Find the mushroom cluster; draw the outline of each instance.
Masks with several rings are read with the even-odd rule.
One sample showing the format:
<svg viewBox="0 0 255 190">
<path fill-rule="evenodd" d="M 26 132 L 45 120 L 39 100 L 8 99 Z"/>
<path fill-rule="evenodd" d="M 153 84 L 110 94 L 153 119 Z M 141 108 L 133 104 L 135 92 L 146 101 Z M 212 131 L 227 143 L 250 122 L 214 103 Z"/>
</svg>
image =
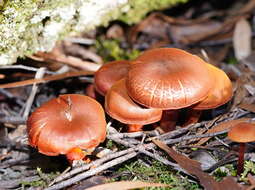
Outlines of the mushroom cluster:
<svg viewBox="0 0 255 190">
<path fill-rule="evenodd" d="M 97 91 L 101 94 L 105 96 L 105 110 L 111 117 L 123 123 L 128 124 L 128 132 L 137 131 L 142 129 L 142 125 L 150 124 L 159 121 L 162 117 L 162 111 L 164 117 L 168 115 L 179 115 L 173 113 L 182 108 L 192 107 L 193 112 L 199 112 L 204 109 L 212 109 L 224 104 L 230 100 L 232 96 L 232 85 L 230 80 L 227 75 L 223 71 L 216 67 L 207 63 L 197 56 L 176 48 L 158 48 L 145 51 L 133 61 L 126 62 L 122 61 L 115 62 L 103 65 L 95 74 L 95 86 Z"/>
<path fill-rule="evenodd" d="M 95 79 L 94 88 L 100 95 L 105 97 L 104 107 L 106 112 L 113 118 L 123 123 L 128 125 L 128 132 L 140 131 L 144 125 L 155 123 L 169 116 L 179 117 L 174 111 L 182 108 L 186 108 L 192 106 L 193 110 L 211 109 L 219 106 L 229 101 L 232 96 L 232 87 L 231 82 L 225 73 L 221 70 L 207 63 L 200 58 L 185 51 L 174 48 L 156 48 L 145 52 L 132 61 L 126 61 L 124 60 L 111 62 L 102 66 L 95 74 Z M 75 94 L 65 94 L 51 100 L 44 104 L 32 113 L 27 122 L 27 128 L 30 145 L 38 148 L 39 152 L 52 156 L 61 154 L 65 154 L 69 161 L 82 159 L 86 156 L 83 150 L 93 149 L 101 142 L 103 142 L 106 136 L 106 123 L 104 110 L 100 104 L 95 100 L 87 96 Z M 160 123 L 170 123 L 162 121 Z"/>
</svg>

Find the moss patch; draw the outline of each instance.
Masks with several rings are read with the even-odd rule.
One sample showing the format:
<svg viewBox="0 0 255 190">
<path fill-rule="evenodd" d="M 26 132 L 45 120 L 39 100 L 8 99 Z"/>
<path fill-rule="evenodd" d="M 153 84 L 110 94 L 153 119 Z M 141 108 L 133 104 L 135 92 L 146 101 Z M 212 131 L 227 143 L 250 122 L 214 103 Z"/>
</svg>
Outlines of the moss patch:
<svg viewBox="0 0 255 190">
<path fill-rule="evenodd" d="M 127 164 L 118 170 L 118 172 L 121 176 L 119 180 L 140 180 L 150 182 L 155 182 L 167 184 L 171 186 L 172 187 L 166 188 L 149 188 L 150 190 L 154 190 L 158 189 L 163 190 L 181 190 L 185 189 L 194 190 L 198 190 L 203 189 L 198 186 L 200 185 L 191 182 L 186 178 L 181 177 L 181 175 L 175 172 L 171 171 L 171 168 L 166 166 L 163 164 L 157 161 L 153 160 L 150 166 L 148 167 L 146 166 L 142 163 L 138 161 L 132 162 L 128 164 Z"/>
<path fill-rule="evenodd" d="M 146 13 L 152 10 L 159 9 L 174 5 L 179 2 L 184 2 L 187 0 L 118 0 L 114 1 L 110 0 L 104 0 L 104 3 L 97 0 L 11 0 L 0 0 L 0 65 L 9 64 L 15 62 L 17 57 L 31 54 L 37 51 L 48 51 L 52 49 L 57 40 L 59 40 L 68 35 L 73 35 L 81 32 L 88 31 L 99 25 L 107 25 L 110 20 L 116 20 L 117 18 L 129 24 L 139 21 Z"/>
</svg>

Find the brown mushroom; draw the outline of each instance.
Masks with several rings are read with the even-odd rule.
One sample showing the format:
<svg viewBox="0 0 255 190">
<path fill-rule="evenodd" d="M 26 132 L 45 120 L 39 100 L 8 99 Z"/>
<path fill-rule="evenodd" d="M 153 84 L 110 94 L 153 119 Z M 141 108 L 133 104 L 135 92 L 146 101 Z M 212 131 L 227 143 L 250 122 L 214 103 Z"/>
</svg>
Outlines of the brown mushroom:
<svg viewBox="0 0 255 190">
<path fill-rule="evenodd" d="M 128 93 L 131 98 L 137 102 L 147 107 L 154 108 L 160 108 L 165 110 L 174 109 L 178 109 L 190 106 L 204 99 L 207 95 L 213 83 L 212 77 L 211 77 L 205 62 L 200 58 L 185 51 L 174 48 L 159 48 L 146 51 L 135 60 L 136 63 L 131 65 L 127 77 L 126 86 L 127 84 Z"/>
<path fill-rule="evenodd" d="M 241 122 L 232 127 L 228 133 L 228 138 L 233 141 L 236 142 L 240 143 L 239 150 L 239 157 L 238 161 L 237 174 L 240 175 L 243 171 L 244 160 L 245 144 L 246 143 L 255 141 L 255 124 L 253 124 L 245 122 Z"/>
<path fill-rule="evenodd" d="M 140 130 L 143 125 L 150 124 L 159 121 L 162 115 L 162 110 L 158 109 L 150 108 L 145 108 L 137 104 L 128 96 L 126 87 L 125 83 L 125 78 L 124 78 L 114 84 L 111 88 L 107 93 L 105 99 L 105 109 L 108 114 L 113 118 L 123 123 L 128 124 L 129 124 L 129 129 L 127 131 L 132 132 Z"/>
<path fill-rule="evenodd" d="M 94 81 L 95 79 L 95 88 L 97 92 L 103 96 L 105 96 L 105 95 L 107 92 L 115 82 L 123 78 L 127 75 L 130 66 L 130 62 L 125 60 L 121 60 L 119 61 L 115 61 L 104 64 L 95 74 Z"/>
<path fill-rule="evenodd" d="M 45 103 L 31 114 L 27 122 L 27 128 L 30 145 L 38 148 L 39 152 L 51 156 L 55 156 L 61 154 L 65 154 L 68 159 L 81 159 L 85 155 L 78 149 L 89 149 L 94 148 L 106 138 L 106 124 L 104 111 L 101 105 L 96 101 L 90 97 L 76 94 L 64 94 Z"/>
<path fill-rule="evenodd" d="M 206 64 L 208 68 L 210 73 L 213 75 L 214 79 L 213 86 L 208 93 L 207 97 L 193 106 L 192 109 L 201 110 L 208 109 L 212 109 L 220 106 L 226 103 L 227 102 L 232 98 L 233 92 L 232 88 L 232 84 L 230 80 L 224 71 L 210 64 Z"/>
<path fill-rule="evenodd" d="M 201 113 L 201 110 L 213 109 L 222 105 L 226 103 L 232 98 L 233 92 L 232 88 L 232 84 L 230 80 L 223 70 L 220 69 L 210 64 L 206 64 L 208 68 L 210 73 L 212 74 L 214 81 L 213 85 L 209 92 L 208 93 L 207 97 L 196 104 L 191 106 L 190 110 L 188 110 L 188 115 L 187 113 L 188 118 L 185 123 L 184 126 L 186 126 L 192 123 L 197 122 L 200 117 Z"/>
</svg>

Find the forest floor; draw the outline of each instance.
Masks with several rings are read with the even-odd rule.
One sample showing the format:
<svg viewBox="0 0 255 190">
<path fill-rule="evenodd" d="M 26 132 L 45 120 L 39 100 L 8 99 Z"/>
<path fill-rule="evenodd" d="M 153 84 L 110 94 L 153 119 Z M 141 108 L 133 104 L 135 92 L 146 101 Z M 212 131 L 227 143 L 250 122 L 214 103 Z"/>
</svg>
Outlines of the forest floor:
<svg viewBox="0 0 255 190">
<path fill-rule="evenodd" d="M 238 143 L 232 142 L 227 136 L 228 129 L 241 122 L 255 123 L 255 55 L 254 51 L 255 19 L 255 0 L 239 1 L 235 0 L 209 1 L 196 0 L 168 10 L 152 12 L 138 24 L 130 26 L 117 21 L 113 22 L 106 28 L 102 27 L 80 36 L 67 38 L 57 44 L 52 52 L 40 52 L 29 57 L 23 58 L 13 65 L 0 67 L 0 189 L 63 189 L 76 190 L 85 189 L 95 185 L 127 180 L 129 184 L 120 184 L 108 187 L 108 189 L 124 189 L 144 186 L 150 189 L 182 189 L 195 190 L 202 189 L 223 190 L 253 189 L 255 185 L 255 143 L 248 143 L 246 148 L 244 169 L 241 175 L 237 175 Z M 62 94 L 89 94 L 88 88 L 94 81 L 93 73 L 103 64 L 115 60 L 133 60 L 145 50 L 159 47 L 173 47 L 182 49 L 199 56 L 208 62 L 224 70 L 233 83 L 233 97 L 229 102 L 217 108 L 203 111 L 199 120 L 182 128 L 183 122 L 190 112 L 185 109 L 179 110 L 181 117 L 174 125 L 175 130 L 164 132 L 158 127 L 160 123 L 144 126 L 143 131 L 127 133 L 126 125 L 107 117 L 107 138 L 90 157 L 90 163 L 72 168 L 63 155 L 57 156 L 48 156 L 41 154 L 35 149 L 29 146 L 26 128 L 26 122 L 28 117 L 34 110 L 45 102 Z M 151 187 L 153 183 L 167 184 L 167 187 Z M 139 184 L 131 184 L 136 180 Z"/>
</svg>

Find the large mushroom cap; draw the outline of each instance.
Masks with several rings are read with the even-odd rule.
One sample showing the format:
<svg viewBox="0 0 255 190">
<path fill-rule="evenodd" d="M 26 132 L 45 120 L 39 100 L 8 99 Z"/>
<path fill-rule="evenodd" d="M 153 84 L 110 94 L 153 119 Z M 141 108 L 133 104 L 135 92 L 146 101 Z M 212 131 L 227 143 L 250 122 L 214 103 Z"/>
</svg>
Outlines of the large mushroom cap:
<svg viewBox="0 0 255 190">
<path fill-rule="evenodd" d="M 111 87 L 115 82 L 123 78 L 127 75 L 130 66 L 130 62 L 125 60 L 121 60 L 119 61 L 115 61 L 104 64 L 95 74 L 95 78 L 94 76 L 96 90 L 103 96 L 105 96 L 106 93 Z"/>
<path fill-rule="evenodd" d="M 125 79 L 122 79 L 114 84 L 111 89 L 107 92 L 105 100 L 105 109 L 108 114 L 113 118 L 123 123 L 128 124 L 135 124 L 144 125 L 156 122 L 160 120 L 162 115 L 162 110 L 151 108 L 144 108 L 137 104 L 128 96 L 126 87 L 125 83 Z"/>
<path fill-rule="evenodd" d="M 38 148 L 39 152 L 49 155 L 67 154 L 72 149 L 78 147 L 78 148 L 87 149 L 95 147 L 106 138 L 106 124 L 104 111 L 101 105 L 93 99 L 86 96 L 75 94 L 65 94 L 67 95 L 62 95 L 47 102 L 33 112 L 27 122 L 27 127 L 30 145 Z"/>
<path fill-rule="evenodd" d="M 228 133 L 228 138 L 235 142 L 244 143 L 251 142 L 255 141 L 255 124 L 253 124 L 245 122 L 241 122 L 232 127 Z"/>
<path fill-rule="evenodd" d="M 202 110 L 205 109 L 212 109 L 220 106 L 228 102 L 231 98 L 233 94 L 232 85 L 232 84 L 225 72 L 218 68 L 210 64 L 205 64 L 208 66 L 209 72 L 211 72 L 214 78 L 214 81 L 213 86 L 209 92 L 207 97 L 192 107 L 192 109 Z"/>
<path fill-rule="evenodd" d="M 174 48 L 159 48 L 146 51 L 136 59 L 136 63 L 131 65 L 128 73 L 126 85 L 127 85 L 128 93 L 134 100 L 143 105 L 148 107 L 166 109 L 177 109 L 189 106 L 200 101 L 206 97 L 211 87 L 213 82 L 205 62 L 199 57 L 182 50 Z"/>
</svg>

